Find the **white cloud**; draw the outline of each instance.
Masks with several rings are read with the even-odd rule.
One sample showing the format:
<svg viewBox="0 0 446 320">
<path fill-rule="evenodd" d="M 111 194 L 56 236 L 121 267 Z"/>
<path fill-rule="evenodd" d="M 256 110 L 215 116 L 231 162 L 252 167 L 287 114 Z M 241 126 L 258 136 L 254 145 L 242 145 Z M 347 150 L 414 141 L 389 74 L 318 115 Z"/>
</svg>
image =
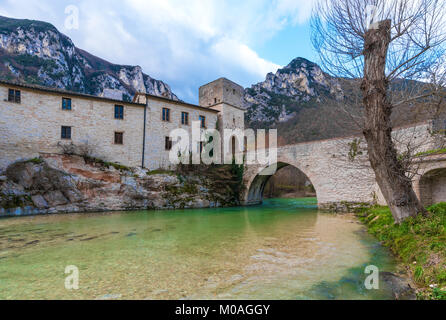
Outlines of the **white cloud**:
<svg viewBox="0 0 446 320">
<path fill-rule="evenodd" d="M 249 73 L 263 77 L 269 72 L 275 72 L 281 66 L 265 60 L 259 57 L 257 53 L 244 44 L 232 39 L 224 38 L 212 46 L 212 51 L 215 56 L 219 58 L 218 60 L 222 62 L 222 65 L 233 65 L 234 67 L 243 68 Z"/>
<path fill-rule="evenodd" d="M 141 65 L 146 73 L 169 83 L 182 99 L 196 101 L 198 86 L 224 75 L 245 86 L 263 80 L 267 73 L 276 71 L 279 66 L 273 62 L 263 59 L 252 48 L 267 41 L 285 27 L 305 22 L 310 16 L 313 0 L 226 0 L 187 0 L 98 0 L 94 1 L 84 0 L 59 1 L 43 0 L 36 2 L 24 0 L 0 1 L 0 13 L 13 17 L 45 20 L 54 24 L 63 32 L 70 36 L 77 46 L 111 62 L 123 64 Z M 79 6 L 80 26 L 79 30 L 64 30 L 65 7 L 71 4 Z M 191 97 L 191 91 L 196 94 Z"/>
</svg>

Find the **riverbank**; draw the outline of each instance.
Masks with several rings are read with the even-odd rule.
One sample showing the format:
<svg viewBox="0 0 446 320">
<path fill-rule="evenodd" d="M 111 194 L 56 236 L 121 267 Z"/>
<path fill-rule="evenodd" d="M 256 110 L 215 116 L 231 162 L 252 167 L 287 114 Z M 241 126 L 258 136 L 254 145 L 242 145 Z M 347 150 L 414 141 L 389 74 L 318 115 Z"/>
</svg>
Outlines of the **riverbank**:
<svg viewBox="0 0 446 320">
<path fill-rule="evenodd" d="M 446 203 L 441 203 L 428 208 L 430 216 L 426 217 L 420 216 L 409 219 L 397 226 L 388 207 L 375 207 L 362 209 L 356 214 L 359 218 L 367 227 L 369 232 L 382 242 L 383 245 L 387 247 L 399 258 L 405 269 L 417 286 L 417 298 L 423 300 L 446 300 Z"/>
<path fill-rule="evenodd" d="M 160 209 L 209 208 L 234 206 L 239 204 L 238 196 L 241 183 L 241 176 L 236 166 L 203 166 L 191 167 L 183 166 L 171 171 L 161 170 L 150 171 L 139 168 L 130 168 L 93 158 L 71 155 L 47 154 L 39 158 L 18 162 L 11 165 L 0 176 L 0 217 L 62 213 L 117 211 Z"/>
</svg>

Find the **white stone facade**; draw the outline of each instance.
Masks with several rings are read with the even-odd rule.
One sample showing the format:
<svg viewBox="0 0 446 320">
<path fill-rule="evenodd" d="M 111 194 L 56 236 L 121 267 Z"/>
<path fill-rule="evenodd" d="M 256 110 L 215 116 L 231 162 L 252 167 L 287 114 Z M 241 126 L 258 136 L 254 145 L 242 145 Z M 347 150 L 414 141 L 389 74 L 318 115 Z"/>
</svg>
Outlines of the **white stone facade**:
<svg viewBox="0 0 446 320">
<path fill-rule="evenodd" d="M 218 114 L 222 111 L 145 94 L 136 95 L 134 102 L 127 102 L 37 87 L 4 82 L 0 82 L 0 171 L 5 169 L 8 165 L 16 161 L 35 158 L 44 153 L 62 153 L 61 145 L 73 144 L 77 146 L 87 146 L 93 157 L 131 167 L 143 166 L 149 170 L 164 169 L 172 169 L 169 159 L 169 150 L 166 150 L 165 140 L 175 128 L 183 128 L 191 134 L 193 121 L 199 121 L 200 116 L 205 117 L 206 129 L 215 129 L 219 118 L 226 119 L 224 115 Z M 8 102 L 8 89 L 20 90 L 21 96 L 20 103 Z M 115 119 L 115 105 L 124 106 L 124 119 Z M 61 139 L 62 126 L 71 127 L 71 139 Z M 71 110 L 62 110 L 62 98 L 71 98 Z M 170 121 L 162 121 L 162 108 L 170 109 Z M 237 124 L 243 129 L 244 115 L 242 110 L 237 116 Z M 123 133 L 123 144 L 115 144 L 115 133 Z M 181 121 L 183 111 L 188 114 L 188 124 L 183 125 Z M 200 146 L 190 146 L 195 149 Z M 143 149 L 144 151 L 144 166 L 143 162 Z"/>
</svg>

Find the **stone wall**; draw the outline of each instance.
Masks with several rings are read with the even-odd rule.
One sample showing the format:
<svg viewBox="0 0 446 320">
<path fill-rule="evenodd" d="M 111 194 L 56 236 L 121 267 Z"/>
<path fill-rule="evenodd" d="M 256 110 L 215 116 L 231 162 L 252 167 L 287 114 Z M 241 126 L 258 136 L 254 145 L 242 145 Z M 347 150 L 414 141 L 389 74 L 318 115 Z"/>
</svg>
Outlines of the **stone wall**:
<svg viewBox="0 0 446 320">
<path fill-rule="evenodd" d="M 422 162 L 418 164 L 418 168 L 419 174 L 414 179 L 414 189 L 424 206 L 429 206 L 436 203 L 446 201 L 446 154 L 440 154 L 436 155 L 431 155 L 424 158 Z"/>
<path fill-rule="evenodd" d="M 189 107 L 188 105 L 180 105 L 176 103 L 158 100 L 149 99 L 148 106 L 148 127 L 149 137 L 146 142 L 146 154 L 145 167 L 154 170 L 161 168 L 169 169 L 173 169 L 169 159 L 169 151 L 165 150 L 165 138 L 168 137 L 173 130 L 180 128 L 184 129 L 189 132 L 191 142 L 192 137 L 192 122 L 199 122 L 199 116 L 206 116 L 206 129 L 215 129 L 217 125 L 218 113 L 210 109 Z M 170 122 L 162 121 L 162 108 L 170 108 Z M 183 111 L 189 113 L 189 125 L 181 125 L 181 115 Z M 190 145 L 190 150 L 199 151 L 199 145 L 194 146 Z"/>
<path fill-rule="evenodd" d="M 438 172 L 438 175 L 434 176 L 431 181 L 432 181 L 431 189 L 432 201 L 431 203 L 427 203 L 426 205 L 430 205 L 445 201 L 446 199 L 446 169 L 444 169 L 440 172 Z"/>
<path fill-rule="evenodd" d="M 432 171 L 425 175 L 421 178 L 419 191 L 420 193 L 420 198 L 424 206 L 429 206 L 438 202 L 445 201 L 446 197 L 446 169 L 441 169 Z"/>
<path fill-rule="evenodd" d="M 225 146 L 225 130 L 240 130 L 241 133 L 243 133 L 244 127 L 244 120 L 245 112 L 238 108 L 232 106 L 225 103 L 222 103 L 212 107 L 212 109 L 219 111 L 218 118 L 218 126 L 220 131 L 221 139 L 221 150 L 223 157 L 222 159 L 228 163 L 228 161 L 232 161 L 232 141 L 231 137 L 228 137 L 228 142 Z M 236 144 L 235 149 L 237 153 L 239 150 L 243 150 L 244 142 L 244 137 L 240 137 L 240 141 L 236 139 L 235 142 Z M 225 155 L 224 152 L 226 152 L 226 160 L 224 160 Z"/>
<path fill-rule="evenodd" d="M 226 103 L 238 107 L 243 107 L 244 88 L 239 85 L 225 78 L 221 78 L 199 88 L 199 97 L 200 105 L 207 107 L 213 106 L 220 103 Z"/>
<path fill-rule="evenodd" d="M 144 107 L 122 103 L 116 103 L 124 106 L 124 120 L 114 120 L 114 109 L 115 103 L 104 100 L 95 100 L 86 98 L 69 96 L 72 100 L 72 111 L 62 110 L 62 94 L 42 93 L 37 91 L 20 88 L 21 92 L 21 104 L 7 102 L 8 87 L 0 86 L 0 143 L 0 169 L 5 167 L 10 163 L 22 159 L 28 159 L 36 157 L 41 153 L 54 153 L 61 152 L 60 143 L 65 144 L 73 143 L 78 145 L 88 144 L 96 157 L 130 166 L 140 165 L 142 157 Z M 61 126 L 72 126 L 72 140 L 61 140 Z M 124 145 L 118 145 L 114 144 L 114 132 L 124 132 Z"/>
<path fill-rule="evenodd" d="M 39 157 L 43 153 L 58 153 L 62 152 L 61 144 L 88 145 L 93 157 L 131 167 L 142 166 L 144 121 L 144 112 L 145 104 L 133 104 L 102 99 L 58 93 L 45 92 L 32 89 L 18 88 L 21 92 L 21 104 L 13 103 L 7 101 L 9 87 L 0 85 L 0 158 L 0 171 L 4 169 L 12 162 Z M 214 129 L 217 123 L 217 112 L 213 110 L 194 106 L 164 99 L 155 98 L 148 98 L 145 155 L 145 166 L 151 170 L 162 168 L 167 169 L 171 168 L 169 160 L 169 153 L 165 148 L 165 139 L 172 130 L 180 127 L 186 129 L 191 135 L 192 121 L 198 121 L 200 115 L 205 116 L 207 128 Z M 61 140 L 61 126 L 72 126 L 72 140 Z M 114 110 L 115 104 L 124 105 L 124 120 L 118 120 L 114 118 Z M 62 110 L 62 97 L 72 98 L 72 110 Z M 124 136 L 124 145 L 115 145 L 114 140 L 114 132 L 122 132 Z M 171 109 L 170 122 L 162 122 L 162 107 Z M 181 125 L 181 112 L 189 112 L 189 126 Z"/>
</svg>

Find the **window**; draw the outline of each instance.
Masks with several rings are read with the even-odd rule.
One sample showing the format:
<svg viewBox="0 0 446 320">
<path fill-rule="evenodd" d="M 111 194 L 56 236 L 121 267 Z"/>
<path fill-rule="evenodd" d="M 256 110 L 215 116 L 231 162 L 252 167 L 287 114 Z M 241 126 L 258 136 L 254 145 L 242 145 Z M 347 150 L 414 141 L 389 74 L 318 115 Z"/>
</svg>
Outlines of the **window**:
<svg viewBox="0 0 446 320">
<path fill-rule="evenodd" d="M 214 98 L 214 102 L 216 105 L 217 101 L 217 98 Z"/>
<path fill-rule="evenodd" d="M 61 138 L 66 140 L 70 140 L 71 138 L 71 134 L 72 128 L 68 126 L 62 126 L 61 129 Z"/>
<path fill-rule="evenodd" d="M 21 103 L 21 94 L 20 90 L 16 90 L 10 89 L 8 91 L 8 101 L 11 102 L 17 103 Z"/>
<path fill-rule="evenodd" d="M 172 150 L 172 141 L 170 137 L 165 137 L 165 150 L 168 151 Z"/>
<path fill-rule="evenodd" d="M 122 132 L 115 132 L 114 139 L 114 143 L 118 145 L 123 145 L 123 137 L 124 133 Z"/>
<path fill-rule="evenodd" d="M 71 104 L 71 99 L 67 98 L 62 98 L 62 110 L 70 110 L 72 109 Z"/>
<path fill-rule="evenodd" d="M 236 138 L 233 136 L 231 140 L 232 148 L 232 156 L 234 159 L 236 152 Z"/>
<path fill-rule="evenodd" d="M 170 109 L 164 108 L 162 110 L 162 121 L 169 122 L 170 122 Z"/>
<path fill-rule="evenodd" d="M 200 122 L 201 128 L 206 128 L 206 117 L 203 116 L 199 116 L 199 120 Z"/>
<path fill-rule="evenodd" d="M 124 107 L 120 105 L 115 105 L 115 119 L 120 119 L 120 120 L 124 119 Z"/>
<path fill-rule="evenodd" d="M 186 112 L 182 112 L 181 120 L 181 124 L 184 125 L 189 125 L 189 114 Z"/>
</svg>

